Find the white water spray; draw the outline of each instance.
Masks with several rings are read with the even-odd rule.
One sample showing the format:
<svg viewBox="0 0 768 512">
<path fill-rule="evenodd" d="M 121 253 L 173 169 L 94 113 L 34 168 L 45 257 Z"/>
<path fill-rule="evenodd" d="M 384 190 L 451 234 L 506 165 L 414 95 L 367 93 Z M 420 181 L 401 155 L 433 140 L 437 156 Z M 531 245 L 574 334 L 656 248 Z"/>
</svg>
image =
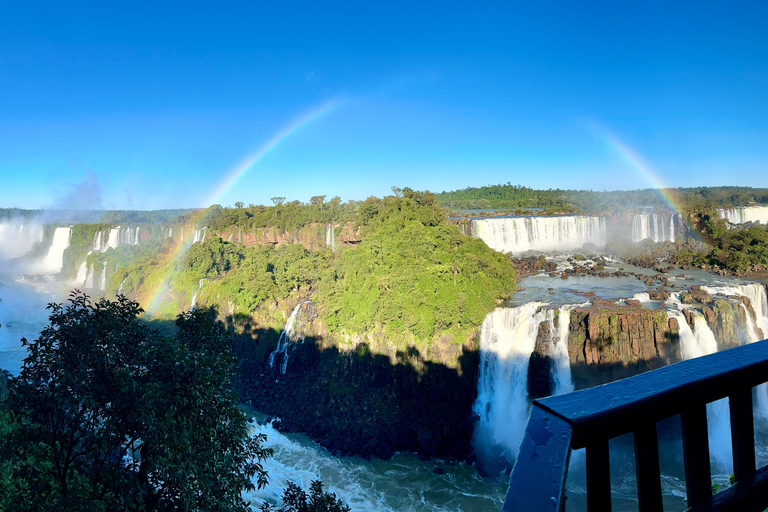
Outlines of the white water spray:
<svg viewBox="0 0 768 512">
<path fill-rule="evenodd" d="M 476 219 L 471 221 L 472 237 L 481 238 L 492 249 L 502 252 L 521 253 L 529 250 L 540 251 L 566 251 L 579 249 L 586 243 L 593 243 L 598 248 L 603 248 L 606 243 L 606 232 L 605 219 L 601 217 L 569 216 L 549 217 L 500 218 Z"/>
<path fill-rule="evenodd" d="M 554 375 L 555 393 L 573 391 L 567 345 L 570 306 L 557 309 L 540 309 L 541 302 L 531 302 L 515 308 L 499 308 L 488 314 L 481 328 L 480 341 L 480 366 L 478 382 L 478 396 L 473 409 L 480 419 L 474 434 L 474 443 L 479 452 L 491 456 L 492 452 L 501 452 L 504 457 L 510 459 L 515 457 L 527 420 L 529 406 L 528 389 L 528 370 L 530 357 L 535 348 L 539 325 L 544 321 L 552 323 L 550 332 L 555 333 L 553 356 L 555 360 Z M 554 328 L 554 319 L 559 318 L 558 327 Z"/>
</svg>

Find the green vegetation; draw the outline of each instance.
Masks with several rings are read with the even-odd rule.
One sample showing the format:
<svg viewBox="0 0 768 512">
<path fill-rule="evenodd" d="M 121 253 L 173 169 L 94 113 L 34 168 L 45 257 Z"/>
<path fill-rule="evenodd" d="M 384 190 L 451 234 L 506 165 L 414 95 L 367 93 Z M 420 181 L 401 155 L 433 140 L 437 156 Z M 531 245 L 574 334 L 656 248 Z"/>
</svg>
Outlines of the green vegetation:
<svg viewBox="0 0 768 512">
<path fill-rule="evenodd" d="M 708 242 L 713 248 L 700 262 L 718 266 L 738 274 L 742 274 L 752 271 L 763 271 L 768 270 L 768 231 L 765 226 L 755 225 L 746 228 L 728 229 L 725 219 L 718 219 L 714 213 L 702 213 L 697 216 L 697 220 Z"/>
<path fill-rule="evenodd" d="M 239 408 L 231 380 L 235 362 L 229 337 L 208 312 L 197 311 L 178 316 L 174 335 L 162 336 L 139 321 L 140 306 L 120 296 L 114 301 L 102 300 L 93 305 L 84 294 L 73 294 L 69 305 L 51 304 L 50 324 L 33 343 L 22 339 L 29 352 L 19 376 L 11 380 L 10 388 L 0 404 L 0 507 L 4 510 L 248 510 L 241 491 L 254 488 L 251 477 L 264 486 L 267 476 L 261 464 L 270 451 L 261 447 L 264 436 L 248 437 L 246 418 Z"/>
<path fill-rule="evenodd" d="M 320 481 L 312 481 L 310 495 L 308 496 L 302 488 L 292 482 L 288 482 L 288 486 L 285 490 L 282 499 L 282 506 L 276 509 L 271 507 L 266 502 L 262 504 L 261 511 L 264 512 L 349 512 L 352 510 L 332 493 L 324 492 Z"/>
<path fill-rule="evenodd" d="M 218 205 L 209 207 L 200 223 L 208 227 L 215 232 L 220 232 L 236 227 L 245 231 L 253 231 L 257 229 L 272 228 L 279 232 L 294 231 L 306 225 L 314 223 L 334 223 L 350 221 L 354 218 L 354 213 L 359 203 L 352 201 L 342 204 L 341 199 L 337 196 L 326 202 L 323 196 L 316 196 L 310 204 L 306 205 L 297 201 L 285 202 L 279 201 L 273 206 L 250 205 L 246 207 L 224 208 Z"/>
<path fill-rule="evenodd" d="M 281 328 L 284 318 L 269 308 L 276 302 L 287 303 L 312 296 L 329 331 L 338 335 L 379 332 L 399 345 L 425 344 L 436 335 L 455 334 L 458 343 L 477 327 L 500 300 L 508 299 L 515 290 L 514 271 L 510 261 L 478 240 L 463 235 L 447 219 L 434 194 L 406 189 L 398 190 L 400 197 L 370 198 L 356 205 L 334 201 L 298 206 L 286 202 L 264 209 L 260 218 L 256 207 L 231 209 L 214 206 L 206 210 L 201 218 L 185 219 L 194 226 L 209 226 L 205 242 L 191 245 L 182 261 L 171 261 L 179 242 L 170 239 L 154 245 L 147 243 L 88 256 L 88 264 L 99 270 L 106 263 L 109 296 L 119 290 L 146 303 L 155 289 L 161 290 L 165 304 L 152 314 L 167 318 L 188 307 L 193 294 L 204 288 L 200 303 L 213 304 L 242 318 L 260 318 L 263 327 Z M 300 244 L 246 246 L 225 241 L 211 233 L 232 231 L 232 222 L 251 222 L 252 229 L 300 227 L 307 223 L 331 221 L 335 218 L 353 221 L 363 235 L 358 247 L 341 247 L 335 253 L 325 246 L 325 229 L 322 234 L 322 249 L 309 250 Z"/>
<path fill-rule="evenodd" d="M 744 187 L 710 187 L 667 189 L 662 190 L 650 189 L 623 191 L 564 190 L 559 189 L 537 190 L 509 183 L 480 187 L 471 187 L 461 190 L 438 194 L 440 205 L 453 209 L 537 208 L 545 208 L 550 213 L 594 213 L 632 209 L 642 206 L 652 206 L 663 209 L 670 208 L 664 196 L 673 197 L 675 203 L 682 206 L 687 211 L 696 211 L 718 207 L 743 206 L 756 203 L 768 205 L 768 189 Z"/>
</svg>

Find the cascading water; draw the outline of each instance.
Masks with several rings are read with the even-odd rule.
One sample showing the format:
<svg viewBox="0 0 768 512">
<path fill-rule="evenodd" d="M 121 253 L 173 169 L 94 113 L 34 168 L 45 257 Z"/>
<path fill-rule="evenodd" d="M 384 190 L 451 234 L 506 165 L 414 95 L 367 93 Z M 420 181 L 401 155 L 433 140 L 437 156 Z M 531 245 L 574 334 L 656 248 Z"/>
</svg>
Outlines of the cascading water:
<svg viewBox="0 0 768 512">
<path fill-rule="evenodd" d="M 638 242 L 647 238 L 651 238 L 655 242 L 670 241 L 675 242 L 674 221 L 674 214 L 670 214 L 670 219 L 668 225 L 664 220 L 663 215 L 655 213 L 640 213 L 633 216 L 632 233 L 632 241 Z"/>
<path fill-rule="evenodd" d="M 194 230 L 193 240 L 192 242 L 193 244 L 199 242 L 203 243 L 205 240 L 206 235 L 207 231 L 207 227 L 202 227 L 204 228 Z"/>
<path fill-rule="evenodd" d="M 515 457 L 527 420 L 529 405 L 528 380 L 529 361 L 535 348 L 541 322 L 550 322 L 549 332 L 554 333 L 553 339 L 548 341 L 553 344 L 553 380 L 555 384 L 555 394 L 573 390 L 567 344 L 570 306 L 554 309 L 541 309 L 541 302 L 530 302 L 515 308 L 498 308 L 488 315 L 482 325 L 480 333 L 480 363 L 478 383 L 478 396 L 473 409 L 480 418 L 473 437 L 473 443 L 478 453 L 485 457 L 485 463 L 496 464 L 500 458 L 509 461 Z"/>
<path fill-rule="evenodd" d="M 540 251 L 566 251 L 580 249 L 585 243 L 593 243 L 598 249 L 606 245 L 606 232 L 605 219 L 601 217 L 569 216 L 552 217 L 491 218 L 485 219 L 475 219 L 471 221 L 472 236 L 483 240 L 491 248 L 501 252 L 521 253 L 529 250 Z"/>
<path fill-rule="evenodd" d="M 63 259 L 64 251 L 69 247 L 71 232 L 71 227 L 59 227 L 55 229 L 51 246 L 39 269 L 39 272 L 51 274 L 60 272 L 63 266 Z"/>
<path fill-rule="evenodd" d="M 328 224 L 326 230 L 326 246 L 331 248 L 332 252 L 335 252 L 335 228 L 332 224 Z"/>
<path fill-rule="evenodd" d="M 757 283 L 738 284 L 723 286 L 705 286 L 701 288 L 711 294 L 740 295 L 749 299 L 755 313 L 754 321 L 742 303 L 748 323 L 747 338 L 749 343 L 759 341 L 768 338 L 768 298 L 765 285 Z M 768 418 L 768 382 L 756 387 L 756 410 L 761 417 Z"/>
<path fill-rule="evenodd" d="M 297 325 L 296 321 L 303 307 L 308 304 L 314 304 L 309 300 L 298 304 L 292 311 L 287 320 L 284 329 L 279 338 L 276 349 L 269 355 L 269 366 L 274 369 L 275 358 L 278 354 L 282 354 L 282 362 L 280 368 L 280 373 L 285 374 L 287 367 L 289 356 L 288 351 L 288 347 L 294 343 L 303 340 L 304 336 L 302 330 L 301 325 Z M 307 320 L 313 318 L 317 314 L 311 311 Z"/>
<path fill-rule="evenodd" d="M 106 291 L 106 270 L 107 264 L 108 263 L 104 262 L 102 268 L 101 274 L 100 275 L 98 291 Z"/>
<path fill-rule="evenodd" d="M 742 224 L 748 222 L 759 222 L 763 224 L 768 224 L 768 206 L 751 206 L 747 207 L 740 207 L 717 209 L 718 217 L 725 219 L 733 224 Z"/>
<path fill-rule="evenodd" d="M 189 310 L 191 311 L 195 309 L 196 307 L 196 303 L 197 299 L 202 292 L 203 287 L 206 282 L 206 280 L 204 279 L 200 279 L 198 283 L 198 289 L 195 291 L 191 300 L 190 306 Z"/>
<path fill-rule="evenodd" d="M 713 460 L 712 474 L 716 474 L 718 470 L 725 471 L 726 477 L 732 470 L 732 460 L 729 407 L 727 399 L 723 399 L 707 404 L 707 412 L 710 453 Z M 714 335 L 702 314 L 697 311 L 693 311 L 694 319 L 694 329 L 690 328 L 684 315 L 679 311 L 670 311 L 669 316 L 678 319 L 681 354 L 683 359 L 690 359 L 718 352 L 718 346 Z M 720 465 L 720 469 L 716 466 L 715 462 Z"/>
</svg>

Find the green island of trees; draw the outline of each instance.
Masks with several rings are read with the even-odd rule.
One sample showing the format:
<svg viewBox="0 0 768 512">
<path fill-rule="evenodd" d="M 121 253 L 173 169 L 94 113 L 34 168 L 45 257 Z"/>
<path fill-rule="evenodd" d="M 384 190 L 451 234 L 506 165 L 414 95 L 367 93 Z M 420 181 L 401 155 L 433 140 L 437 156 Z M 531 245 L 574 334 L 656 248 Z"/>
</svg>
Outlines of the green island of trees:
<svg viewBox="0 0 768 512">
<path fill-rule="evenodd" d="M 298 206 L 287 202 L 270 207 L 224 208 L 217 205 L 186 219 L 185 230 L 208 227 L 205 241 L 190 246 L 181 261 L 170 261 L 179 241 L 171 238 L 89 255 L 88 264 L 111 271 L 106 290 L 109 297 L 119 291 L 146 304 L 153 290 L 164 289 L 162 305 L 152 314 L 168 318 L 189 307 L 192 295 L 204 288 L 201 304 L 229 305 L 239 317 L 259 316 L 265 327 L 281 329 L 285 318 L 268 309 L 273 300 L 287 302 L 313 298 L 330 333 L 339 337 L 368 332 L 380 332 L 398 346 L 426 346 L 435 336 L 452 335 L 458 344 L 467 339 L 497 303 L 512 296 L 516 287 L 514 269 L 507 257 L 488 248 L 483 242 L 464 235 L 448 221 L 434 194 L 405 189 L 395 196 L 342 204 L 337 201 Z M 321 247 L 310 250 L 300 243 L 247 245 L 223 240 L 217 233 L 256 229 L 298 229 L 313 224 L 318 226 L 315 238 L 322 238 Z M 335 251 L 324 242 L 328 224 L 359 233 L 359 238 Z"/>
</svg>

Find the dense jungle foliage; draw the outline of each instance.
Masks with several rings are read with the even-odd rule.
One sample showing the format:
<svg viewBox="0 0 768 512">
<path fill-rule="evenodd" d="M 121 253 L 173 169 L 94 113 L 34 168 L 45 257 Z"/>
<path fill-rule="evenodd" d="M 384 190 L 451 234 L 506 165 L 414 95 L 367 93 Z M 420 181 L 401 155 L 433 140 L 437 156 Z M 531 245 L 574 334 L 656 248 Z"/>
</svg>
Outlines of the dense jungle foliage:
<svg viewBox="0 0 768 512">
<path fill-rule="evenodd" d="M 441 205 L 451 209 L 542 208 L 548 213 L 594 213 L 632 209 L 642 206 L 652 206 L 665 209 L 669 208 L 668 197 L 673 198 L 673 202 L 688 211 L 696 211 L 716 207 L 745 206 L 751 204 L 768 204 L 768 189 L 745 187 L 710 187 L 663 189 L 649 189 L 622 191 L 563 190 L 557 189 L 537 190 L 508 183 L 481 187 L 471 187 L 461 190 L 439 193 L 438 198 Z"/>
<path fill-rule="evenodd" d="M 336 211 L 328 203 L 297 206 L 282 204 L 267 208 L 259 215 L 257 207 L 209 208 L 197 225 L 207 225 L 211 234 L 232 229 L 230 222 L 251 222 L 257 228 L 273 221 L 296 227 L 306 222 L 332 221 L 334 216 L 353 220 L 362 233 L 362 241 L 355 247 L 339 247 L 335 253 L 328 247 L 318 250 L 307 250 L 301 244 L 261 245 L 248 246 L 228 242 L 212 234 L 201 243 L 192 244 L 185 253 L 179 250 L 176 238 L 127 246 L 88 256 L 88 264 L 108 273 L 107 295 L 120 291 L 146 302 L 159 295 L 165 303 L 152 313 L 167 317 L 188 308 L 193 295 L 199 293 L 199 304 L 231 305 L 238 315 L 251 315 L 275 301 L 312 297 L 319 305 L 324 322 L 332 333 L 384 332 L 389 340 L 405 342 L 424 342 L 439 334 L 466 334 L 479 325 L 500 300 L 508 299 L 515 290 L 514 270 L 509 260 L 480 241 L 463 235 L 449 223 L 434 194 L 404 189 L 399 197 L 371 198 L 356 204 L 336 205 Z M 284 322 L 282 315 L 275 313 L 275 328 Z M 172 260 L 175 253 L 184 253 L 181 261 Z M 158 295 L 151 290 L 164 289 Z"/>
</svg>

